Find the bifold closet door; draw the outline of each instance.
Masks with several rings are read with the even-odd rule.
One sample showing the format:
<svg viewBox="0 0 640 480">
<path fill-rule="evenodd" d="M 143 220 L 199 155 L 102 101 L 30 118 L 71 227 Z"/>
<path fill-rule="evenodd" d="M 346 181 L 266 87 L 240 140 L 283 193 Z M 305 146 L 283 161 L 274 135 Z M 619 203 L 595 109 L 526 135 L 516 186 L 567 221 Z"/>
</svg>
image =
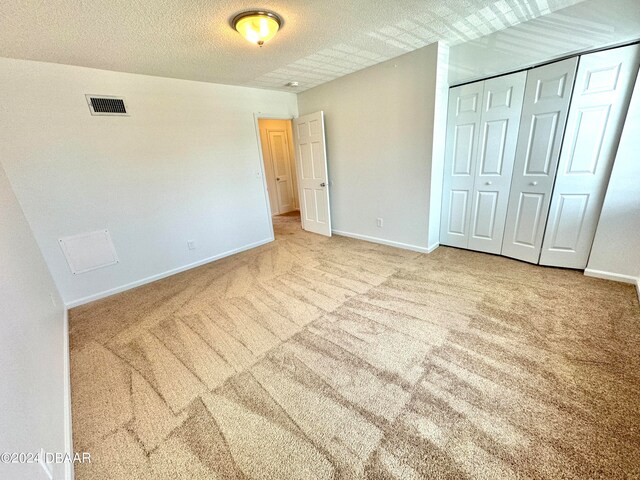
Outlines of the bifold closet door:
<svg viewBox="0 0 640 480">
<path fill-rule="evenodd" d="M 441 224 L 441 244 L 494 253 L 500 253 L 510 184 L 526 77 L 525 71 L 450 89 Z"/>
<path fill-rule="evenodd" d="M 554 181 L 578 62 L 578 57 L 569 59 L 533 69 L 528 72 L 511 186 L 502 251 L 502 255 L 538 264 Z"/>
<path fill-rule="evenodd" d="M 452 88 L 449 93 L 446 145 L 444 172 L 440 240 L 442 244 L 458 247 L 467 248 L 469 237 L 469 214 L 474 186 L 474 180 L 481 113 L 484 88 L 484 81 Z"/>
<path fill-rule="evenodd" d="M 474 186 L 472 197 L 468 249 L 497 254 L 501 251 L 513 167 L 526 79 L 526 71 L 494 78 L 485 81 L 479 137 Z"/>
<path fill-rule="evenodd" d="M 624 47 L 581 56 L 566 128 L 539 264 L 581 269 L 586 266 L 614 159 L 640 61 L 640 45 Z"/>
</svg>

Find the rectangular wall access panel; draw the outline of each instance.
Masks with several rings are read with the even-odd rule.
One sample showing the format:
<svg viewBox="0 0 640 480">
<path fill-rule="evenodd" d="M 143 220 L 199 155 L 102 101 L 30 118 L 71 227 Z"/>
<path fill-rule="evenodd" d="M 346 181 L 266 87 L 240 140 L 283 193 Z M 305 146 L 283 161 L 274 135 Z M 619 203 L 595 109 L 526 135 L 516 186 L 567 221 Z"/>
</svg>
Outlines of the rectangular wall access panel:
<svg viewBox="0 0 640 480">
<path fill-rule="evenodd" d="M 97 231 L 70 236 L 59 239 L 60 245 L 71 271 L 75 275 L 85 273 L 100 268 L 116 264 L 119 260 L 108 230 L 99 230 Z"/>
</svg>

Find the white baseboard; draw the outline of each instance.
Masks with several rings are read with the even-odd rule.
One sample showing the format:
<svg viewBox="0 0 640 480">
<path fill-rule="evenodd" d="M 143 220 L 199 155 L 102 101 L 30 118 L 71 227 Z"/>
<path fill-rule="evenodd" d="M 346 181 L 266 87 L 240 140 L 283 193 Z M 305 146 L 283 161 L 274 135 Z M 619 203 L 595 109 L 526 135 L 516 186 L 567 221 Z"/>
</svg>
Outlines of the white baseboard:
<svg viewBox="0 0 640 480">
<path fill-rule="evenodd" d="M 418 252 L 423 253 L 430 253 L 430 249 L 426 247 L 422 247 L 404 243 L 392 241 L 374 237 L 347 232 L 337 230 L 333 230 L 332 233 L 338 235 L 374 243 L 381 244 L 394 247 Z M 437 246 L 433 247 L 434 250 Z"/>
<path fill-rule="evenodd" d="M 439 247 L 440 245 L 437 241 L 436 243 L 432 245 L 427 248 L 427 253 L 431 253 Z"/>
<path fill-rule="evenodd" d="M 66 303 L 66 308 L 69 309 L 76 307 L 101 299 L 165 278 L 175 274 L 183 272 L 212 262 L 244 251 L 249 250 L 274 241 L 274 237 L 272 237 L 250 244 L 210 257 L 201 260 L 190 264 L 166 271 L 162 273 L 147 277 L 137 281 L 133 282 L 89 296 L 74 300 Z"/>
<path fill-rule="evenodd" d="M 70 355 L 69 334 L 68 309 L 65 307 L 63 321 L 63 350 L 64 358 L 63 362 L 64 386 L 64 418 L 65 452 L 73 458 L 72 420 L 71 399 L 70 370 Z M 66 462 L 64 477 L 67 480 L 74 480 L 74 470 L 73 463 Z"/>
<path fill-rule="evenodd" d="M 584 275 L 592 277 L 598 278 L 615 281 L 626 283 L 636 284 L 638 282 L 637 278 L 633 276 L 620 274 L 611 272 L 602 271 L 590 269 L 585 269 Z"/>
<path fill-rule="evenodd" d="M 640 301 L 640 278 L 639 276 L 636 280 L 636 287 L 639 303 Z"/>
</svg>

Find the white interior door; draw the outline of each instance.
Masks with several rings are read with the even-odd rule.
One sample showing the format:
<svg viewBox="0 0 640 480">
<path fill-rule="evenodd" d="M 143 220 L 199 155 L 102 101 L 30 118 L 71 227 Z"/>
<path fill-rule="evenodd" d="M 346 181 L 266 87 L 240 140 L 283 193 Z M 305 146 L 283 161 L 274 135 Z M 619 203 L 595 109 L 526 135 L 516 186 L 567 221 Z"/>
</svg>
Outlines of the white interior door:
<svg viewBox="0 0 640 480">
<path fill-rule="evenodd" d="M 285 129 L 272 130 L 267 128 L 267 138 L 271 160 L 274 171 L 276 201 L 277 201 L 279 214 L 283 214 L 295 210 L 293 183 L 291 168 L 290 150 L 287 138 L 287 133 Z"/>
<path fill-rule="evenodd" d="M 322 111 L 306 115 L 293 120 L 294 139 L 296 155 L 296 164 L 299 184 L 302 225 L 305 230 L 331 237 L 331 227 L 329 197 L 329 190 L 324 121 L 324 115 Z"/>
<path fill-rule="evenodd" d="M 508 201 L 516 148 L 526 77 L 526 71 L 486 80 L 484 90 L 475 179 L 472 197 L 470 230 L 468 249 L 497 254 L 501 251 Z"/>
<path fill-rule="evenodd" d="M 580 60 L 552 197 L 550 210 L 539 264 L 582 269 L 586 266 L 612 166 L 640 61 L 640 46 L 633 45 L 581 56 Z"/>
<path fill-rule="evenodd" d="M 503 255 L 533 263 L 538 263 L 561 146 L 578 62 L 578 57 L 569 59 L 533 69 L 528 72 L 524 101 L 507 213 L 505 232 L 502 248 Z"/>
<path fill-rule="evenodd" d="M 472 196 L 474 187 L 474 180 L 484 87 L 484 82 L 477 82 L 450 89 L 449 97 L 443 187 L 440 244 L 458 247 L 467 248 L 469 239 L 469 222 Z"/>
</svg>

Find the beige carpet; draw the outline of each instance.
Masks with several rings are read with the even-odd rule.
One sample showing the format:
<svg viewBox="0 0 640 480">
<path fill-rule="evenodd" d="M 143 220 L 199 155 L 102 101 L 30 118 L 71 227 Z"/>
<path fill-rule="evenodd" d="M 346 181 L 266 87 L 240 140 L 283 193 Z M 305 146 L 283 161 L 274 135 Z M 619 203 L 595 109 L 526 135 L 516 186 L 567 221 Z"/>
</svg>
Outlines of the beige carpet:
<svg viewBox="0 0 640 480">
<path fill-rule="evenodd" d="M 303 232 L 295 215 L 277 218 L 275 243 L 73 310 L 70 315 L 74 449 L 91 452 L 92 464 L 76 466 L 76 479 L 200 479 L 515 478 L 640 478 L 640 310 L 633 286 L 584 277 L 580 272 L 537 267 L 504 258 L 442 247 L 428 256 L 341 237 L 326 238 Z"/>
</svg>

